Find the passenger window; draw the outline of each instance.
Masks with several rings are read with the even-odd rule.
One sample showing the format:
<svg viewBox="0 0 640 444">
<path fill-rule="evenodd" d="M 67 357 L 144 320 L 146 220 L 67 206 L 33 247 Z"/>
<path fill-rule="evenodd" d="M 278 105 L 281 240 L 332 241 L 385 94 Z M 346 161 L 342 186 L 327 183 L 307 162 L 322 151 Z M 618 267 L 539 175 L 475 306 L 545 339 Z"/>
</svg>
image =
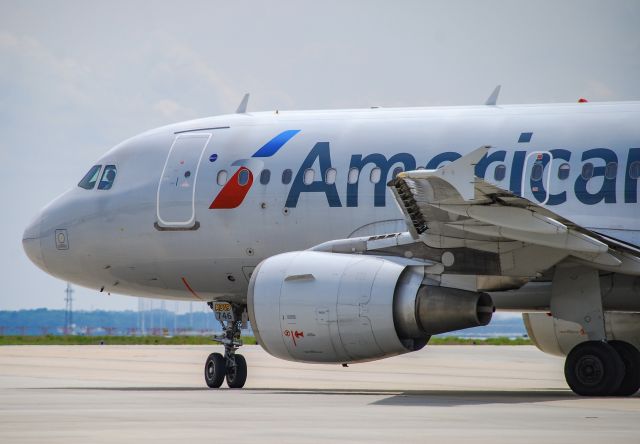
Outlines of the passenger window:
<svg viewBox="0 0 640 444">
<path fill-rule="evenodd" d="M 635 161 L 630 164 L 629 169 L 629 175 L 631 179 L 638 179 L 640 176 L 640 161 Z"/>
<path fill-rule="evenodd" d="M 358 181 L 359 175 L 359 170 L 356 168 L 352 168 L 349 170 L 348 177 L 348 183 L 350 184 L 354 184 Z"/>
<path fill-rule="evenodd" d="M 605 172 L 605 178 L 608 179 L 615 179 L 617 175 L 617 162 L 611 162 L 606 165 Z"/>
<path fill-rule="evenodd" d="M 93 189 L 97 181 L 101 167 L 101 165 L 94 165 L 86 174 L 78 184 L 79 187 L 89 190 Z"/>
<path fill-rule="evenodd" d="M 269 183 L 270 179 L 270 174 L 271 176 L 270 170 L 266 169 L 263 169 L 260 175 L 260 182 L 262 185 L 266 185 Z"/>
<path fill-rule="evenodd" d="M 379 167 L 375 167 L 371 170 L 370 175 L 370 181 L 375 184 L 379 183 L 381 179 L 381 170 Z"/>
<path fill-rule="evenodd" d="M 504 164 L 500 164 L 495 168 L 494 175 L 494 180 L 499 182 L 500 181 L 504 180 L 504 179 L 506 175 L 506 167 Z"/>
<path fill-rule="evenodd" d="M 335 183 L 336 179 L 337 173 L 336 169 L 332 168 L 328 168 L 325 174 L 325 183 L 328 185 L 332 185 Z"/>
<path fill-rule="evenodd" d="M 290 183 L 292 179 L 292 173 L 291 169 L 287 169 L 283 171 L 282 176 L 282 183 L 286 185 Z"/>
<path fill-rule="evenodd" d="M 565 180 L 569 177 L 570 171 L 570 166 L 568 163 L 564 163 L 560 165 L 558 172 L 558 178 L 561 180 Z"/>
<path fill-rule="evenodd" d="M 581 175 L 584 180 L 588 180 L 592 178 L 593 177 L 594 169 L 594 165 L 590 162 L 583 165 Z"/>
<path fill-rule="evenodd" d="M 244 186 L 248 184 L 250 177 L 250 173 L 248 169 L 244 168 L 243 168 L 239 171 L 237 181 L 240 186 Z"/>
<path fill-rule="evenodd" d="M 98 188 L 100 190 L 107 190 L 111 189 L 115 180 L 117 172 L 117 169 L 115 165 L 107 165 L 104 170 L 99 183 Z"/>
<path fill-rule="evenodd" d="M 314 182 L 315 174 L 315 170 L 311 169 L 306 169 L 304 173 L 303 180 L 303 181 L 305 185 L 309 185 L 313 183 Z"/>
<path fill-rule="evenodd" d="M 399 174 L 405 170 L 401 167 L 395 167 L 392 173 L 392 178 L 395 179 L 398 175 Z"/>
<path fill-rule="evenodd" d="M 228 178 L 228 174 L 226 170 L 220 170 L 217 175 L 217 184 L 220 186 L 224 186 L 227 182 Z"/>
<path fill-rule="evenodd" d="M 535 162 L 532 168 L 531 177 L 532 181 L 540 181 L 542 177 L 544 168 L 542 164 Z"/>
</svg>

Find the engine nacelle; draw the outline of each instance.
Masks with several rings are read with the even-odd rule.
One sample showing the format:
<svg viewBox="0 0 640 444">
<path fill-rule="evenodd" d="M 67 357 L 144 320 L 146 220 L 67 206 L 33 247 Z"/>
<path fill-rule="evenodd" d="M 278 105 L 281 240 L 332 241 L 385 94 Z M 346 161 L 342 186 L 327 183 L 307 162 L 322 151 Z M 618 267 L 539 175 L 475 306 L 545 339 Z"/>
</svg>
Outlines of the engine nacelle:
<svg viewBox="0 0 640 444">
<path fill-rule="evenodd" d="M 264 260 L 253 272 L 248 291 L 248 308 L 253 330 L 260 345 L 270 354 L 283 359 L 307 362 L 338 363 L 360 362 L 397 355 L 422 348 L 433 334 L 487 324 L 491 319 L 493 308 L 490 296 L 482 293 L 422 285 L 424 272 L 416 267 L 409 267 L 378 257 L 307 251 L 281 254 Z"/>
<path fill-rule="evenodd" d="M 555 318 L 547 313 L 523 313 L 523 319 L 529 336 L 538 349 L 546 353 L 558 356 L 566 356 L 575 345 L 588 340 L 587 336 L 579 324 Z M 604 312 L 606 336 L 608 340 L 620 340 L 630 343 L 640 350 L 640 313 Z"/>
</svg>

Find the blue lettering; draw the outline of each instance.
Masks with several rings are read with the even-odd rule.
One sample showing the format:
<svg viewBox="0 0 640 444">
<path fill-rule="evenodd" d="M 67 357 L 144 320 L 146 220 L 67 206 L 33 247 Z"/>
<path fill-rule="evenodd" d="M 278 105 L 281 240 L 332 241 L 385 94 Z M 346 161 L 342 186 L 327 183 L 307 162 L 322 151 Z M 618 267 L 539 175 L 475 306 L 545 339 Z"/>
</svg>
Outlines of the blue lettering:
<svg viewBox="0 0 640 444">
<path fill-rule="evenodd" d="M 634 178 L 631 176 L 632 164 L 635 162 L 640 162 L 640 148 L 633 148 L 629 150 L 627 162 L 627 167 L 625 171 L 625 190 L 624 195 L 625 203 L 637 203 L 637 189 L 638 177 Z"/>
<path fill-rule="evenodd" d="M 506 151 L 496 151 L 488 155 L 485 155 L 478 163 L 475 168 L 475 175 L 480 178 L 485 178 L 487 168 L 491 163 L 498 162 L 504 162 L 506 155 Z"/>
<path fill-rule="evenodd" d="M 416 163 L 415 159 L 411 154 L 405 153 L 398 153 L 387 159 L 384 155 L 375 153 L 370 154 L 363 158 L 360 154 L 351 156 L 350 168 L 356 168 L 360 171 L 368 164 L 373 164 L 381 170 L 381 178 L 379 182 L 374 185 L 374 207 L 384 207 L 386 203 L 387 182 L 389 172 L 395 164 L 401 163 L 405 171 L 416 169 Z M 347 183 L 347 207 L 358 207 L 358 190 L 360 179 L 354 183 Z"/>
<path fill-rule="evenodd" d="M 549 206 L 561 204 L 567 201 L 567 194 L 565 190 L 561 192 L 556 194 L 550 194 L 547 203 Z M 551 152 L 554 160 L 557 159 L 563 160 L 569 162 L 571 157 L 571 151 L 564 149 L 553 149 L 549 151 Z M 552 183 L 560 183 L 554 180 L 552 177 Z M 549 173 L 553 175 L 553 171 Z"/>
<path fill-rule="evenodd" d="M 306 192 L 320 192 L 325 194 L 330 207 L 341 207 L 341 204 L 335 183 L 327 184 L 324 180 L 327 170 L 331 167 L 330 146 L 328 142 L 318 142 L 306 157 L 297 173 L 287 198 L 285 206 L 292 208 L 296 207 L 301 193 Z M 320 165 L 320 179 L 313 182 L 308 185 L 304 183 L 304 176 L 305 170 L 312 168 L 317 158 Z"/>
<path fill-rule="evenodd" d="M 522 194 L 521 186 L 524 163 L 526 156 L 526 151 L 515 151 L 511 167 L 510 186 L 510 190 L 513 194 L 521 196 Z"/>
<path fill-rule="evenodd" d="M 427 163 L 426 168 L 428 170 L 432 170 L 436 169 L 441 166 L 442 163 L 447 162 L 452 162 L 462 157 L 461 154 L 454 152 L 444 152 L 435 156 Z"/>
<path fill-rule="evenodd" d="M 615 191 L 616 183 L 616 178 L 605 178 L 605 166 L 593 167 L 593 176 L 586 179 L 579 175 L 575 183 L 575 196 L 583 203 L 589 205 L 593 205 L 598 203 L 604 199 L 605 203 L 616 203 Z M 604 148 L 597 148 L 583 152 L 581 160 L 583 161 L 591 159 L 603 159 L 606 164 L 613 162 L 617 162 L 617 156 L 612 150 Z M 603 182 L 599 191 L 595 193 L 588 193 L 587 186 L 588 181 L 596 177 L 603 177 Z"/>
</svg>

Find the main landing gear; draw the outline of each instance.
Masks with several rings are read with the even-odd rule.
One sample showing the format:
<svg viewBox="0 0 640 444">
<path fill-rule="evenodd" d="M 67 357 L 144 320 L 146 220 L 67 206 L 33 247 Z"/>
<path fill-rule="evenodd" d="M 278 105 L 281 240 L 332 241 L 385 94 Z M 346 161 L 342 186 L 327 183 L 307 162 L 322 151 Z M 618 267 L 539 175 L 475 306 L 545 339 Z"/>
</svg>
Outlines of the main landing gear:
<svg viewBox="0 0 640 444">
<path fill-rule="evenodd" d="M 605 325 L 605 315 L 603 309 L 599 274 L 598 270 L 574 264 L 568 263 L 556 268 L 552 284 L 551 311 L 554 317 L 579 324 L 589 340 L 578 344 L 571 350 L 566 358 L 564 372 L 567 383 L 576 394 L 587 396 L 630 396 L 637 392 L 640 387 L 640 352 L 632 345 L 626 342 L 614 340 L 608 341 Z"/>
<path fill-rule="evenodd" d="M 637 392 L 640 387 L 640 352 L 631 344 L 621 341 L 588 341 L 579 344 L 572 349 L 566 359 L 564 371 L 567 383 L 576 394 L 586 396 L 630 396 Z"/>
<path fill-rule="evenodd" d="M 205 363 L 204 374 L 206 385 L 211 388 L 219 388 L 225 379 L 229 388 L 243 388 L 247 378 L 247 366 L 245 358 L 235 352 L 243 344 L 240 338 L 241 329 L 246 322 L 246 311 L 243 306 L 214 302 L 209 302 L 208 306 L 214 311 L 223 328 L 223 333 L 219 336 L 214 337 L 213 340 L 224 345 L 225 349 L 224 357 L 221 353 L 213 353 L 209 355 Z"/>
</svg>

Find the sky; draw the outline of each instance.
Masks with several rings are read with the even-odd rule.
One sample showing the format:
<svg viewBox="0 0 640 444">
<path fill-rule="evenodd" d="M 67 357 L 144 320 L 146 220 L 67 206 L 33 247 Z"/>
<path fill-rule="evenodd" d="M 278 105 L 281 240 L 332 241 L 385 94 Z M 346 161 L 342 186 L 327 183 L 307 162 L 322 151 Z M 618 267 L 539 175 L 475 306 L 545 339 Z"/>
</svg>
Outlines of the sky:
<svg viewBox="0 0 640 444">
<path fill-rule="evenodd" d="M 0 1 L 0 198 L 3 216 L 0 222 L 4 241 L 0 253 L 0 310 L 46 307 L 63 309 L 65 283 L 49 276 L 30 263 L 22 251 L 21 238 L 25 226 L 41 207 L 77 182 L 98 157 L 120 141 L 151 128 L 183 120 L 233 112 L 246 91 L 251 93 L 250 110 L 352 108 L 356 107 L 482 104 L 497 84 L 503 85 L 499 103 L 575 102 L 581 96 L 593 101 L 640 100 L 640 1 L 626 1 L 354 1 L 107 1 Z M 137 309 L 138 299 L 76 287 L 74 306 L 78 309 Z"/>
</svg>

